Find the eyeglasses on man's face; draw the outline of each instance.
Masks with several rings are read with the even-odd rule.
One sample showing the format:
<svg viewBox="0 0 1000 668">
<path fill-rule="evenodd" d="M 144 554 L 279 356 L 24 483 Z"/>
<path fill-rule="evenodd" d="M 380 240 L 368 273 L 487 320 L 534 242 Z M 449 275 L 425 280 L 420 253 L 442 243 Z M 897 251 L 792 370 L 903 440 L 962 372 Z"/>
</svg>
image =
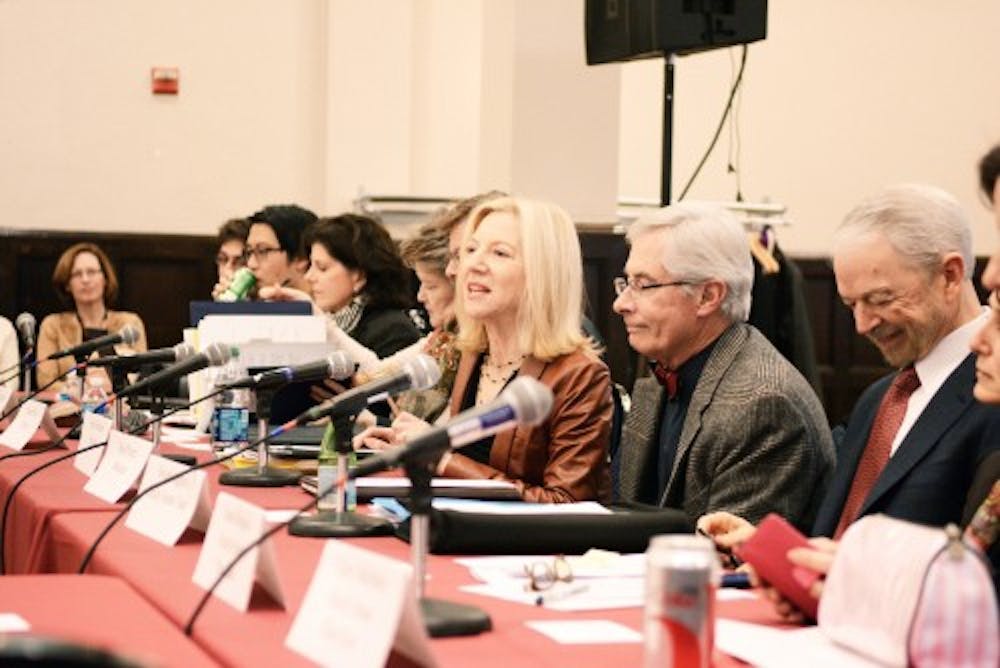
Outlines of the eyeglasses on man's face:
<svg viewBox="0 0 1000 668">
<path fill-rule="evenodd" d="M 620 296 L 628 290 L 635 296 L 641 295 L 647 291 L 658 288 L 692 285 L 696 282 L 683 280 L 664 282 L 653 282 L 645 279 L 620 277 L 613 279 L 613 284 L 616 295 Z"/>
<path fill-rule="evenodd" d="M 280 247 L 258 247 L 254 248 L 247 248 L 242 257 L 244 262 L 245 262 L 252 258 L 256 259 L 258 262 L 265 260 L 271 253 L 283 251 Z"/>
</svg>

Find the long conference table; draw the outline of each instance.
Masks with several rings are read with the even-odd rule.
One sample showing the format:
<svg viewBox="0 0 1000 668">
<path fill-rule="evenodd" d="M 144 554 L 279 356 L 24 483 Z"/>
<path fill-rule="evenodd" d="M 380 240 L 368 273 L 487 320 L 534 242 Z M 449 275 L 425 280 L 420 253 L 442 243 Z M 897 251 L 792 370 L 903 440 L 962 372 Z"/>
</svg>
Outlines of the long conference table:
<svg viewBox="0 0 1000 668">
<path fill-rule="evenodd" d="M 121 598 L 122 583 L 137 596 L 127 604 L 144 606 L 143 615 L 135 614 L 133 626 L 153 615 L 149 628 L 170 628 L 155 646 L 140 642 L 138 635 L 104 633 L 113 620 L 99 615 L 89 619 L 89 627 L 60 625 L 61 607 L 32 604 L 33 628 L 131 654 L 155 654 L 158 665 L 305 666 L 314 664 L 285 646 L 286 637 L 305 594 L 325 543 L 322 539 L 293 537 L 283 530 L 271 538 L 287 606 L 282 609 L 267 596 L 255 594 L 245 614 L 214 598 L 206 605 L 189 638 L 180 633 L 204 592 L 191 581 L 204 536 L 189 529 L 175 547 L 166 547 L 119 524 L 105 537 L 83 576 L 74 576 L 86 551 L 122 505 L 110 505 L 82 491 L 87 478 L 67 460 L 45 470 L 23 484 L 14 498 L 3 544 L 7 576 L 0 578 L 0 612 L 15 612 L 38 596 L 27 583 L 55 578 L 85 583 L 99 575 L 89 595 L 110 601 Z M 441 666 L 571 665 L 580 667 L 641 664 L 642 643 L 559 644 L 524 625 L 527 620 L 608 619 L 642 632 L 641 610 L 637 608 L 566 613 L 462 592 L 460 587 L 474 582 L 472 576 L 450 556 L 429 555 L 427 595 L 480 607 L 489 613 L 494 629 L 477 636 L 431 639 L 431 650 Z M 309 500 L 305 492 L 295 487 L 273 489 L 226 487 L 226 491 L 268 510 L 294 509 Z M 12 485 L 28 471 L 68 451 L 62 450 L 0 460 L 0 498 L 6 500 Z M 719 602 L 718 612 L 722 617 L 772 625 L 780 623 L 768 603 L 759 599 Z M 358 546 L 408 563 L 410 545 L 393 537 L 345 539 Z M 219 492 L 220 465 L 207 469 L 211 498 Z M 403 654 L 391 653 L 388 666 L 413 666 Z M 716 651 L 716 666 L 735 666 L 744 664 Z M 40 432 L 29 448 L 48 443 Z M 205 461 L 209 454 L 183 451 Z M 125 615 L 129 607 L 123 602 L 118 607 Z"/>
</svg>

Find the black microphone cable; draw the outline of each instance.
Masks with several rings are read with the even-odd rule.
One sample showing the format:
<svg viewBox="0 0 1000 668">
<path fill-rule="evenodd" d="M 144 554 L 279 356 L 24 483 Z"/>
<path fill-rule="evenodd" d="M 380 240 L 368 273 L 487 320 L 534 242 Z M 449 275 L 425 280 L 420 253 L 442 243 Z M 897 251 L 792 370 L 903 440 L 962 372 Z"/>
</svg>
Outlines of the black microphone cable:
<svg viewBox="0 0 1000 668">
<path fill-rule="evenodd" d="M 60 456 L 33 469 L 22 476 L 11 488 L 6 498 L 0 520 L 0 575 L 5 574 L 5 541 L 7 521 L 14 494 L 21 485 L 36 474 L 57 463 L 96 448 L 106 446 L 107 440 L 86 447 Z M 219 394 L 224 390 L 220 388 L 203 396 L 186 406 L 170 410 L 138 426 L 129 432 L 133 435 L 144 432 L 150 426 L 182 410 L 187 409 Z M 39 454 L 51 450 L 51 446 L 23 454 L 23 456 Z M 138 495 L 129 503 L 134 503 Z M 66 436 L 59 440 L 65 440 Z"/>
<path fill-rule="evenodd" d="M 0 420 L 4 419 L 18 410 L 22 405 L 64 378 L 68 374 L 73 371 L 79 371 L 87 369 L 87 362 L 85 361 L 76 364 L 65 372 L 56 376 L 53 380 L 40 387 L 20 400 L 13 408 L 0 415 Z"/>
<path fill-rule="evenodd" d="M 210 459 L 167 477 L 151 485 L 134 496 L 123 507 L 99 534 L 90 547 L 81 562 L 78 573 L 83 574 L 99 545 L 111 530 L 134 505 L 138 501 L 149 493 L 191 472 L 224 462 L 256 447 L 270 439 L 284 433 L 296 425 L 295 419 L 275 428 L 260 438 L 223 456 Z M 224 387 L 218 391 L 224 391 Z"/>
<path fill-rule="evenodd" d="M 326 490 L 314 495 L 307 504 L 301 507 L 288 519 L 268 529 L 260 536 L 245 547 L 230 560 L 203 595 L 185 626 L 183 630 L 184 634 L 190 636 L 194 625 L 211 596 L 220 584 L 245 555 L 281 530 L 286 528 L 296 518 L 314 508 L 321 500 L 334 491 L 342 487 L 346 482 L 347 478 L 341 478 Z"/>
</svg>

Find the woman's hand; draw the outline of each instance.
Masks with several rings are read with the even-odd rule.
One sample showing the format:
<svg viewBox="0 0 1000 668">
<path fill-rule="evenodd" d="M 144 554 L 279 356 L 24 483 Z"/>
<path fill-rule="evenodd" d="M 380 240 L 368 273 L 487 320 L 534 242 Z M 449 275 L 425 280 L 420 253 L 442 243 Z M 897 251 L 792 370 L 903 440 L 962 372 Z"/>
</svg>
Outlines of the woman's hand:
<svg viewBox="0 0 1000 668">
<path fill-rule="evenodd" d="M 399 413 L 393 421 L 392 428 L 396 435 L 399 442 L 406 442 L 420 434 L 430 429 L 430 425 L 425 421 L 417 417 L 410 413 L 404 411 Z"/>
<path fill-rule="evenodd" d="M 231 283 L 233 274 L 229 272 L 227 275 L 220 277 L 219 281 L 215 285 L 212 290 L 212 298 L 217 301 L 221 295 L 227 290 Z"/>
<path fill-rule="evenodd" d="M 307 292 L 293 288 L 283 286 L 273 285 L 273 286 L 261 286 L 258 291 L 258 297 L 263 300 L 272 301 L 305 301 L 311 303 L 313 315 L 324 315 L 324 311 L 315 303 Z"/>
<path fill-rule="evenodd" d="M 400 444 L 396 440 L 396 435 L 392 427 L 386 427 L 374 425 L 365 429 L 360 433 L 353 437 L 352 442 L 353 449 L 357 450 L 365 448 L 378 451 L 385 450 Z"/>
<path fill-rule="evenodd" d="M 331 400 L 337 395 L 345 391 L 347 388 L 337 381 L 327 378 L 311 386 L 309 392 L 312 399 L 321 403 Z"/>
<path fill-rule="evenodd" d="M 817 599 L 821 597 L 824 586 L 825 578 L 832 566 L 838 546 L 837 542 L 825 537 L 817 537 L 809 540 L 810 548 L 792 548 L 787 555 L 788 559 L 795 565 L 818 573 L 821 577 L 814 582 L 810 589 L 810 594 Z"/>
<path fill-rule="evenodd" d="M 709 537 L 720 547 L 728 550 L 738 546 L 750 538 L 756 529 L 750 522 L 734 514 L 722 511 L 705 514 L 698 519 L 696 525 L 699 532 Z"/>
</svg>

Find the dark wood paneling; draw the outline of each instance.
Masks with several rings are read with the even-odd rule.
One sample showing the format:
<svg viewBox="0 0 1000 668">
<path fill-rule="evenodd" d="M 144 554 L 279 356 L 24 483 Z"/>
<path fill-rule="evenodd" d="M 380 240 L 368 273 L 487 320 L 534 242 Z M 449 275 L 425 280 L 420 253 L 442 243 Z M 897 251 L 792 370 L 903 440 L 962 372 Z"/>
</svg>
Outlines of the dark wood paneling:
<svg viewBox="0 0 1000 668">
<path fill-rule="evenodd" d="M 209 298 L 216 276 L 214 261 L 216 238 L 195 236 L 10 230 L 0 230 L 0 314 L 12 319 L 20 312 L 29 311 L 40 321 L 45 315 L 65 309 L 51 284 L 51 275 L 60 254 L 73 243 L 84 241 L 96 243 L 108 254 L 118 273 L 120 288 L 116 308 L 138 312 L 145 324 L 150 347 L 170 346 L 180 341 L 180 332 L 188 323 L 188 305 L 191 300 Z"/>
<path fill-rule="evenodd" d="M 96 242 L 109 254 L 119 273 L 121 287 L 118 308 L 138 312 L 146 324 L 151 348 L 176 344 L 188 318 L 188 302 L 208 298 L 215 279 L 215 237 L 163 235 L 18 231 L 0 229 L 0 313 L 11 319 L 24 310 L 33 313 L 40 320 L 46 314 L 62 309 L 49 280 L 60 252 L 73 243 L 84 240 Z M 829 260 L 793 258 L 803 275 L 827 415 L 833 425 L 845 420 L 862 390 L 879 377 L 891 371 L 872 344 L 855 333 L 851 313 L 841 304 Z M 623 235 L 585 228 L 580 232 L 588 315 L 603 336 L 613 380 L 630 389 L 636 374 L 637 356 L 630 350 L 621 318 L 611 310 L 614 297 L 612 278 L 621 274 L 628 254 Z M 977 285 L 986 260 L 979 260 L 975 273 Z"/>
</svg>

